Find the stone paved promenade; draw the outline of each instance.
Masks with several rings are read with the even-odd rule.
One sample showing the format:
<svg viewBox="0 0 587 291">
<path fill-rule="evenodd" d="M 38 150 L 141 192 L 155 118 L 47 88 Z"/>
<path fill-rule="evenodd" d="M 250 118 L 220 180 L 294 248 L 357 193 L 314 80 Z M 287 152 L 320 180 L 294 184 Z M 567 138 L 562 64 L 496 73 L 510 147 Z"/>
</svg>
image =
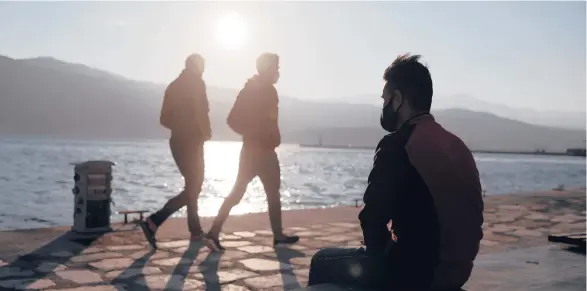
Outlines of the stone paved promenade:
<svg viewBox="0 0 587 291">
<path fill-rule="evenodd" d="M 222 238 L 227 250 L 224 254 L 210 253 L 206 248 L 196 244 L 190 244 L 187 238 L 185 219 L 172 219 L 163 226 L 159 234 L 159 250 L 152 252 L 144 241 L 141 232 L 133 225 L 116 225 L 116 231 L 98 238 L 85 237 L 67 232 L 68 228 L 58 228 L 0 232 L 0 290 L 32 289 L 94 291 L 103 290 L 272 290 L 295 289 L 306 285 L 310 258 L 319 248 L 330 246 L 358 246 L 361 239 L 360 229 L 356 219 L 359 209 L 351 206 L 327 209 L 284 211 L 286 232 L 301 236 L 300 242 L 294 246 L 273 248 L 267 215 L 263 213 L 229 217 Z M 561 192 L 549 192 L 510 196 L 491 196 L 485 198 L 485 237 L 482 242 L 481 254 L 487 254 L 546 245 L 548 232 L 585 231 L 585 190 L 573 190 Z M 468 286 L 475 286 L 475 275 Z M 204 219 L 204 225 L 209 225 L 211 219 Z"/>
</svg>

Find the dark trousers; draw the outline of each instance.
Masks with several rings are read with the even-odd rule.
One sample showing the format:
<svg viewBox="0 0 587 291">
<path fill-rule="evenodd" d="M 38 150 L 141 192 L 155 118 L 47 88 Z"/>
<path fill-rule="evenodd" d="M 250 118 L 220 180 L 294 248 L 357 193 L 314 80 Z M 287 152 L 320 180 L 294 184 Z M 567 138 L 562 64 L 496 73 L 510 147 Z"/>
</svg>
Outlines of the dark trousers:
<svg viewBox="0 0 587 291">
<path fill-rule="evenodd" d="M 159 226 L 174 213 L 183 207 L 187 205 L 187 216 L 189 229 L 192 235 L 200 235 L 203 233 L 198 214 L 198 198 L 201 191 L 204 179 L 204 153 L 203 142 L 187 138 L 181 138 L 172 136 L 169 142 L 172 155 L 176 164 L 177 165 L 185 183 L 183 191 L 176 196 L 168 200 L 162 208 L 148 218 L 157 226 Z"/>
<path fill-rule="evenodd" d="M 281 213 L 280 188 L 281 181 L 280 176 L 280 167 L 278 158 L 274 149 L 260 148 L 243 143 L 240 155 L 239 167 L 236 181 L 230 193 L 224 201 L 214 221 L 209 233 L 212 235 L 219 235 L 223 224 L 228 217 L 232 208 L 240 202 L 245 194 L 248 185 L 257 175 L 260 178 L 267 196 L 268 209 L 272 230 L 275 236 L 282 234 L 282 220 Z"/>
<path fill-rule="evenodd" d="M 312 258 L 310 266 L 308 286 L 328 283 L 348 287 L 354 287 L 361 290 L 386 290 L 386 279 L 387 269 L 381 259 L 381 257 L 377 258 L 369 257 L 364 248 L 325 248 L 317 252 Z"/>
</svg>

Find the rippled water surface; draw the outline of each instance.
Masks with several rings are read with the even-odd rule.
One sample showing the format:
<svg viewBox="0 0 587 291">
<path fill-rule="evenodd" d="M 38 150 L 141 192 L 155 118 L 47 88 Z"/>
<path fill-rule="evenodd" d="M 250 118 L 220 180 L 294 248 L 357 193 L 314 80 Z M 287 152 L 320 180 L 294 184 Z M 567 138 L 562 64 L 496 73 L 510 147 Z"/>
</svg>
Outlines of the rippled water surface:
<svg viewBox="0 0 587 291">
<path fill-rule="evenodd" d="M 178 193 L 184 184 L 172 160 L 166 140 L 133 142 L 32 139 L 11 139 L 5 138 L 0 141 L 0 229 L 27 228 L 71 224 L 73 211 L 73 168 L 69 163 L 87 160 L 105 159 L 116 162 L 113 175 L 113 210 L 136 209 L 155 209 L 163 205 L 166 199 Z M 286 145 L 278 149 L 282 173 L 282 202 L 285 209 L 326 207 L 352 203 L 354 198 L 360 198 L 366 186 L 366 179 L 372 163 L 373 152 L 368 150 L 337 150 L 300 148 Z M 567 187 L 585 187 L 585 158 L 514 155 L 476 154 L 476 159 L 481 175 L 483 186 L 488 195 L 537 190 L 548 190 L 562 183 Z M 223 199 L 231 189 L 237 171 L 240 143 L 228 142 L 209 142 L 205 147 L 206 171 L 204 189 L 199 201 L 202 216 L 215 215 Z M 259 180 L 255 179 L 249 186 L 243 202 L 234 208 L 232 214 L 266 211 L 265 194 Z M 181 210 L 177 215 L 186 214 Z"/>
</svg>

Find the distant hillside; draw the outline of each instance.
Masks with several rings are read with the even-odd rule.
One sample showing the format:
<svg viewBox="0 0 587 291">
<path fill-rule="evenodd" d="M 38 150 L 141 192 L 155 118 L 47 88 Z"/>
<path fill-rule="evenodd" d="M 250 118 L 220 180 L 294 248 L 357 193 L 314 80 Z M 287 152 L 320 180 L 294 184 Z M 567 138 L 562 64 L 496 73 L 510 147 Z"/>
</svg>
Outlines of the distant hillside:
<svg viewBox="0 0 587 291">
<path fill-rule="evenodd" d="M 38 134 L 67 137 L 106 138 L 164 138 L 169 134 L 158 125 L 158 116 L 165 85 L 145 82 L 138 82 L 82 65 L 66 63 L 50 58 L 18 60 L 0 56 L 0 134 Z M 319 136 L 323 135 L 323 142 L 338 145 L 368 146 L 375 144 L 384 133 L 379 127 L 380 107 L 369 105 L 304 101 L 286 96 L 280 96 L 280 121 L 284 142 L 297 143 L 316 143 Z M 459 109 L 448 109 L 434 112 L 437 118 L 445 127 L 458 135 L 472 148 L 488 150 L 532 150 L 539 148 L 550 150 L 561 150 L 584 145 L 585 131 L 543 127 L 507 119 L 490 114 Z M 209 87 L 208 92 L 211 105 L 211 117 L 215 140 L 233 140 L 239 138 L 224 123 L 237 91 L 232 89 Z"/>
</svg>

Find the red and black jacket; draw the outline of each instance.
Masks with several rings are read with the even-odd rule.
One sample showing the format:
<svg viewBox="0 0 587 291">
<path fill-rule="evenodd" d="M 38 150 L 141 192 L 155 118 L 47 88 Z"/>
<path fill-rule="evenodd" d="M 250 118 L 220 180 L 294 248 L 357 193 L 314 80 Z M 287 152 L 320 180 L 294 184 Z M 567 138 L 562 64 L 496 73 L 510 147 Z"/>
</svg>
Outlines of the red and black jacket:
<svg viewBox="0 0 587 291">
<path fill-rule="evenodd" d="M 373 168 L 368 179 L 368 186 L 364 195 L 365 206 L 359 215 L 367 252 L 371 256 L 386 257 L 386 263 L 390 269 L 389 276 L 391 286 L 399 288 L 429 288 L 440 289 L 460 287 L 469 279 L 482 237 L 483 207 L 482 192 L 477 168 L 472 153 L 460 139 L 440 126 L 431 115 L 426 114 L 410 121 L 394 133 L 386 135 L 377 146 Z M 387 226 L 390 220 L 397 240 L 391 249 L 387 249 L 391 236 Z"/>
</svg>

